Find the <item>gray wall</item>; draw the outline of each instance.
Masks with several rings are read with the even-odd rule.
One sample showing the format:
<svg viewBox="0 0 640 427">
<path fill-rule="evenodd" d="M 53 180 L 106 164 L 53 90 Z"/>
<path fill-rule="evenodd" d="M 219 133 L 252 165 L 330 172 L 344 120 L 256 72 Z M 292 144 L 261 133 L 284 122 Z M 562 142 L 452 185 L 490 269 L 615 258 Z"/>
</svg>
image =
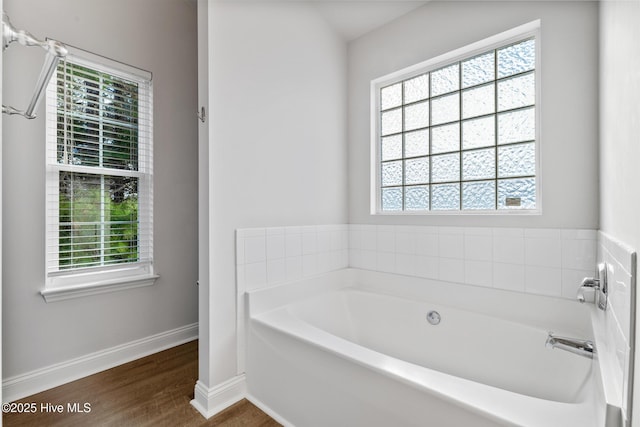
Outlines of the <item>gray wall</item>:
<svg viewBox="0 0 640 427">
<path fill-rule="evenodd" d="M 606 1 L 601 2 L 600 31 L 600 186 L 601 202 L 600 206 L 601 230 L 628 245 L 636 251 L 640 250 L 640 159 L 640 102 L 640 55 L 637 44 L 640 39 L 640 0 Z M 640 391 L 638 386 L 640 379 L 640 351 L 635 347 L 635 379 L 633 426 L 640 426 Z M 637 347 L 640 328 L 636 320 L 635 331 L 635 341 Z M 635 294 L 637 299 L 639 294 L 636 289 Z M 636 313 L 635 318 L 640 319 Z"/>
<path fill-rule="evenodd" d="M 45 141 L 44 102 L 38 112 L 39 118 L 31 121 L 15 116 L 3 116 L 3 253 L 3 374 L 6 378 L 197 322 L 197 128 L 196 110 L 197 98 L 196 4 L 186 0 L 121 0 L 99 1 L 73 0 L 6 0 L 4 7 L 16 28 L 26 29 L 41 38 L 50 37 L 80 48 L 151 71 L 154 79 L 154 188 L 155 267 L 161 277 L 154 286 L 46 304 L 38 292 L 44 287 L 45 205 Z M 4 53 L 3 103 L 24 108 L 30 98 L 44 56 L 42 50 L 15 45 Z"/>
<path fill-rule="evenodd" d="M 349 44 L 349 223 L 406 224 L 572 228 L 598 228 L 598 108 L 597 104 L 598 90 L 598 27 L 597 2 L 490 2 L 480 1 L 472 2 L 451 1 L 447 2 L 432 2 Z M 541 54 L 541 141 L 542 216 L 521 215 L 481 216 L 475 215 L 371 216 L 369 198 L 370 121 L 369 94 L 371 80 L 537 19 L 541 19 L 541 36 L 538 44 Z"/>
</svg>

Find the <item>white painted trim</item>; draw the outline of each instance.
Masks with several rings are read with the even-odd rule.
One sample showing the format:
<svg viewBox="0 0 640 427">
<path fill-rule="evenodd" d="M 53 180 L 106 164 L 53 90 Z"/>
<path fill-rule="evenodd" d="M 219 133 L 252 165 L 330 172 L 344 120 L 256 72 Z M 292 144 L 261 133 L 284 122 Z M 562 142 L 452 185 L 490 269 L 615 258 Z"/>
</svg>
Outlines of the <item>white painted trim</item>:
<svg viewBox="0 0 640 427">
<path fill-rule="evenodd" d="M 204 417 L 208 419 L 235 403 L 246 397 L 246 379 L 243 373 L 211 388 L 206 387 L 200 380 L 197 381 L 194 392 L 194 398 L 191 403 Z"/>
<path fill-rule="evenodd" d="M 2 258 L 3 260 L 2 251 L 2 187 L 2 177 L 0 173 L 0 378 L 2 378 L 2 353 L 3 355 L 2 346 L 2 320 L 4 316 L 2 314 L 2 275 Z M 0 55 L 0 104 L 2 104 L 2 98 L 3 88 L 2 90 L 3 62 L 2 55 Z M 3 140 L 2 136 L 3 120 L 0 118 L 0 166 L 2 163 Z M 3 5 L 3 0 L 0 0 L 0 10 L 4 10 Z M 0 387 L 0 401 L 2 401 L 3 393 L 2 389 Z M 0 427 L 2 426 L 2 420 L 0 416 Z"/>
<path fill-rule="evenodd" d="M 109 280 L 105 280 L 84 284 L 72 286 L 49 288 L 44 289 L 40 293 L 47 303 L 51 302 L 82 297 L 123 290 L 153 285 L 159 276 L 154 274 L 133 276 Z"/>
<path fill-rule="evenodd" d="M 93 353 L 6 379 L 2 382 L 3 402 L 10 402 L 111 368 L 190 341 L 197 339 L 198 335 L 198 324 L 195 323 Z"/>
<path fill-rule="evenodd" d="M 260 400 L 256 398 L 252 395 L 248 394 L 246 398 L 249 401 L 277 422 L 285 427 L 294 427 L 294 424 L 290 422 L 284 418 L 278 413 L 270 408 L 269 406 L 265 404 Z"/>
</svg>

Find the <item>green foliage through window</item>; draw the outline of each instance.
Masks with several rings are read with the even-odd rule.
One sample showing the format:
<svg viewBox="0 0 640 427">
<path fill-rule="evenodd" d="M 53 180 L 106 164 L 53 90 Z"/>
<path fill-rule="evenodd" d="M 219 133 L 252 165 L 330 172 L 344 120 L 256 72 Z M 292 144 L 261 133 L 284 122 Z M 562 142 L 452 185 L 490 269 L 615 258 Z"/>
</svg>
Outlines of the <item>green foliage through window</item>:
<svg viewBox="0 0 640 427">
<path fill-rule="evenodd" d="M 56 92 L 57 122 L 57 147 L 56 160 L 58 164 L 84 168 L 79 172 L 59 170 L 59 193 L 58 213 L 59 219 L 58 258 L 58 269 L 64 269 L 135 262 L 140 259 L 139 242 L 139 201 L 138 194 L 139 178 L 120 171 L 139 171 L 138 88 L 138 83 L 63 60 L 59 66 Z M 95 168 L 95 173 L 87 172 L 87 168 Z"/>
</svg>

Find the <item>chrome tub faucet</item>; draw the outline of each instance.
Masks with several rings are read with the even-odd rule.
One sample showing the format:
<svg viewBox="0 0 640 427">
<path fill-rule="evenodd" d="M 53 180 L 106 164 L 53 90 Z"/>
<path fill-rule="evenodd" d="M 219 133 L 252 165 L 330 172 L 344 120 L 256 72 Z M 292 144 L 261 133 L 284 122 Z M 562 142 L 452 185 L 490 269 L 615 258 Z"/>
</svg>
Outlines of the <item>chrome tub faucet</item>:
<svg viewBox="0 0 640 427">
<path fill-rule="evenodd" d="M 555 348 L 561 349 L 578 355 L 592 359 L 596 352 L 595 345 L 592 341 L 558 336 L 554 335 L 553 332 L 549 332 L 545 345 L 548 348 L 554 349 Z"/>
</svg>

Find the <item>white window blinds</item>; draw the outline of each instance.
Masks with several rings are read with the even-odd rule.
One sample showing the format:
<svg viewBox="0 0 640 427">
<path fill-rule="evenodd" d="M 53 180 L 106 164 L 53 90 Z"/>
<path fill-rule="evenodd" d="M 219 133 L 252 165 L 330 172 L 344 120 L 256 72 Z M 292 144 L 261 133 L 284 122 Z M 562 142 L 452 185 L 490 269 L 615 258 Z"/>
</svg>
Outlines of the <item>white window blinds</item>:
<svg viewBox="0 0 640 427">
<path fill-rule="evenodd" d="M 152 203 L 152 90 L 150 73 L 91 55 L 70 55 L 66 60 L 61 61 L 48 87 L 47 104 L 47 269 L 49 276 L 59 273 L 71 273 L 76 271 L 120 269 L 124 267 L 144 266 L 148 271 L 152 263 L 153 244 Z"/>
</svg>

